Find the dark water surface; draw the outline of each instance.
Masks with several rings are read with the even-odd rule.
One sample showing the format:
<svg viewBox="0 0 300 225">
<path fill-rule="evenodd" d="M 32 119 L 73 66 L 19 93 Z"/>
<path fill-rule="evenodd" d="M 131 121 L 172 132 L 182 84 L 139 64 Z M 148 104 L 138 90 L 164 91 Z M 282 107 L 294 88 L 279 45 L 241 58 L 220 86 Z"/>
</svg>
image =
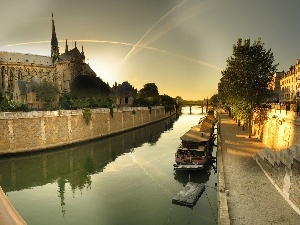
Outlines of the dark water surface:
<svg viewBox="0 0 300 225">
<path fill-rule="evenodd" d="M 176 224 L 180 225 L 187 224 L 217 224 L 217 195 L 216 191 L 217 175 L 212 168 L 207 171 L 187 172 L 174 173 L 173 168 L 175 151 L 180 143 L 180 137 L 192 126 L 196 125 L 202 116 L 202 108 L 193 107 L 191 115 L 189 108 L 184 108 L 182 115 L 136 130 L 112 137 L 94 141 L 70 147 L 63 147 L 52 151 L 33 154 L 0 158 L 0 185 L 17 211 L 29 225 L 79 224 L 90 225 L 145 225 Z M 189 180 L 195 182 L 201 182 L 206 184 L 206 188 L 196 205 L 192 208 L 172 204 L 172 199 L 186 184 Z"/>
</svg>

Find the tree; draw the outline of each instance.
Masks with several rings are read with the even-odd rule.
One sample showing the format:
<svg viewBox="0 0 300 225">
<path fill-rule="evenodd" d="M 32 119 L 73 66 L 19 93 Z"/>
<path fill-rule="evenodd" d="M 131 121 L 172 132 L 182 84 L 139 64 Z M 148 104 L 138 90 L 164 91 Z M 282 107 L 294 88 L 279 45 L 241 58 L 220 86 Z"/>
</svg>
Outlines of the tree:
<svg viewBox="0 0 300 225">
<path fill-rule="evenodd" d="M 158 89 L 155 83 L 148 83 L 144 85 L 144 86 L 139 92 L 140 97 L 144 98 L 153 97 L 151 98 L 155 97 L 158 97 L 159 95 Z"/>
<path fill-rule="evenodd" d="M 175 97 L 177 104 L 182 104 L 184 100 L 183 100 L 181 96 L 176 96 L 176 99 Z"/>
<path fill-rule="evenodd" d="M 56 85 L 53 83 L 49 81 L 42 81 L 42 82 L 35 85 L 33 89 L 36 93 L 39 99 L 44 102 L 44 106 L 46 109 L 50 109 L 52 106 L 53 102 L 55 102 L 56 101 L 58 97 L 59 91 Z"/>
<path fill-rule="evenodd" d="M 159 94 L 158 89 L 155 83 L 147 83 L 147 85 L 146 83 L 142 89 L 141 88 L 138 94 L 138 102 L 143 102 L 148 104 L 148 106 L 153 106 L 159 104 L 160 99 L 159 98 Z"/>
<path fill-rule="evenodd" d="M 110 93 L 110 89 L 109 85 L 102 81 L 99 77 L 84 75 L 79 75 L 72 81 L 71 86 L 71 94 L 70 92 L 71 97 L 107 97 Z"/>
<path fill-rule="evenodd" d="M 218 94 L 214 94 L 210 99 L 210 101 L 213 106 L 217 106 L 219 100 L 218 99 Z"/>
<path fill-rule="evenodd" d="M 71 91 L 69 96 L 65 99 L 61 98 L 61 106 L 71 107 L 72 108 L 101 107 L 111 107 L 111 102 L 109 98 L 110 92 L 110 86 L 98 77 L 85 75 L 79 75 L 72 81 L 71 86 Z"/>
<path fill-rule="evenodd" d="M 249 38 L 243 41 L 240 37 L 237 42 L 233 47 L 233 55 L 227 59 L 227 68 L 221 72 L 223 76 L 219 85 L 219 94 L 220 98 L 225 104 L 230 105 L 234 115 L 239 119 L 244 119 L 248 121 L 248 125 L 249 137 L 251 137 L 251 122 L 253 111 L 257 105 L 265 101 L 269 96 L 271 92 L 269 85 L 276 70 L 278 64 L 274 64 L 274 57 L 271 49 L 267 50 L 264 47 L 264 43 L 262 43 L 260 38 L 251 45 Z"/>
<path fill-rule="evenodd" d="M 168 112 L 170 112 L 171 113 L 176 105 L 176 100 L 171 97 L 167 95 L 160 95 L 160 100 L 161 104 L 165 107 L 165 111 Z"/>
</svg>

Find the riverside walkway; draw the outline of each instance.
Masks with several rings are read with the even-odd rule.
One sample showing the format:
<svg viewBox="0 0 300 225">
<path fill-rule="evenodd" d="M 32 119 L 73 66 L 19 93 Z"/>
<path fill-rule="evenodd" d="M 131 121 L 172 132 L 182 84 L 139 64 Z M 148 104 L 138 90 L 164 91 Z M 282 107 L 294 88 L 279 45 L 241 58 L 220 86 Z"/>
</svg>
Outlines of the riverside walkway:
<svg viewBox="0 0 300 225">
<path fill-rule="evenodd" d="M 255 161 L 252 156 L 259 151 L 267 147 L 261 141 L 256 138 L 248 138 L 248 132 L 242 130 L 228 114 L 220 114 L 220 128 L 221 148 L 219 149 L 221 157 L 217 159 L 222 161 L 222 170 L 218 172 L 223 174 L 223 181 L 220 188 L 219 201 L 227 201 L 226 206 L 222 208 L 223 212 L 228 209 L 229 217 L 219 221 L 219 224 L 246 225 L 295 225 L 299 224 L 300 217 L 284 199 L 272 184 Z"/>
</svg>

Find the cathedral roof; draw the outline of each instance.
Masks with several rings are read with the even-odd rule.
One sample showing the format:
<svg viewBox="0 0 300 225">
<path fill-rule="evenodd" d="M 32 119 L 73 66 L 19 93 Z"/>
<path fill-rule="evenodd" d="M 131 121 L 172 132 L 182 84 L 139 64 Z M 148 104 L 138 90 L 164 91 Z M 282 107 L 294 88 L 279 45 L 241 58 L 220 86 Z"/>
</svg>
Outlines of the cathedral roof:
<svg viewBox="0 0 300 225">
<path fill-rule="evenodd" d="M 83 70 L 83 74 L 86 75 L 92 76 L 96 76 L 96 74 L 89 65 L 90 64 L 85 64 L 85 62 L 82 66 Z"/>
<path fill-rule="evenodd" d="M 122 83 L 119 88 L 121 90 L 130 90 L 135 89 L 131 86 L 133 85 L 131 85 L 126 81 Z"/>
<path fill-rule="evenodd" d="M 30 54 L 17 53 L 7 52 L 0 52 L 0 62 L 11 63 L 13 63 L 36 64 L 48 65 L 47 66 L 53 65 L 51 57 L 47 56 L 36 55 Z"/>
<path fill-rule="evenodd" d="M 121 84 L 115 84 L 113 87 L 114 92 L 131 92 L 136 94 L 137 92 L 137 90 L 128 82 L 126 81 Z"/>
<path fill-rule="evenodd" d="M 63 60 L 82 60 L 83 58 L 82 54 L 80 52 L 77 47 L 74 48 L 60 55 L 60 58 Z"/>
</svg>

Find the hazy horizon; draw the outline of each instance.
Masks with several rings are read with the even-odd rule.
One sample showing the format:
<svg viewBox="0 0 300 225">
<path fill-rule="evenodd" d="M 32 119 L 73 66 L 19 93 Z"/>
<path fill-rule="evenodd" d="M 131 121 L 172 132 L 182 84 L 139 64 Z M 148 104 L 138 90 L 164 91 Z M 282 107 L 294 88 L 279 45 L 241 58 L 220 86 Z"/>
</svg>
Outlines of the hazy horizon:
<svg viewBox="0 0 300 225">
<path fill-rule="evenodd" d="M 271 48 L 279 71 L 286 70 L 295 63 L 300 54 L 297 46 L 300 39 L 300 31 L 294 26 L 300 17 L 298 11 L 300 2 L 296 0 L 285 2 L 278 0 L 253 1 L 235 0 L 224 1 L 218 0 L 150 0 L 89 0 L 85 1 L 29 0 L 25 2 L 20 0 L 1 1 L 0 23 L 2 30 L 0 37 L 0 51 L 25 53 L 49 56 L 52 27 L 51 16 L 53 11 L 60 53 L 64 52 L 66 38 L 70 49 L 74 48 L 75 40 L 80 51 L 83 44 L 86 61 L 102 80 L 112 86 L 115 82 L 120 83 L 127 81 L 139 90 L 147 83 L 156 83 L 160 94 L 166 94 L 172 97 L 179 96 L 186 100 L 202 100 L 217 93 L 217 86 L 221 76 L 221 71 L 226 68 L 226 59 L 232 55 L 232 48 L 239 38 L 245 39 L 250 38 L 251 42 L 261 37 L 266 49 Z"/>
</svg>

